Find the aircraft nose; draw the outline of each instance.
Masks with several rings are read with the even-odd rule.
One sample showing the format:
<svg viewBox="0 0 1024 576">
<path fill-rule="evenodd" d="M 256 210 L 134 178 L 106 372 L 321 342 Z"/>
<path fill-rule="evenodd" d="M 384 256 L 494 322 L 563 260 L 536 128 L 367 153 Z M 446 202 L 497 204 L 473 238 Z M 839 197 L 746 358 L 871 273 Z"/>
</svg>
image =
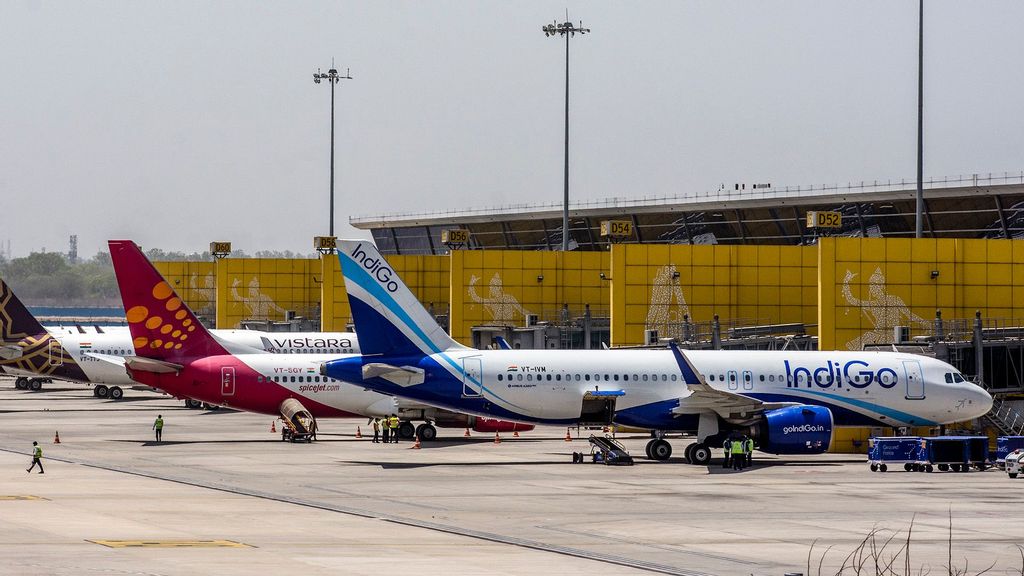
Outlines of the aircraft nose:
<svg viewBox="0 0 1024 576">
<path fill-rule="evenodd" d="M 979 418 L 989 413 L 992 408 L 993 402 L 992 396 L 985 390 L 979 386 L 974 389 L 974 394 L 972 398 L 972 405 L 977 412 L 976 418 Z"/>
</svg>

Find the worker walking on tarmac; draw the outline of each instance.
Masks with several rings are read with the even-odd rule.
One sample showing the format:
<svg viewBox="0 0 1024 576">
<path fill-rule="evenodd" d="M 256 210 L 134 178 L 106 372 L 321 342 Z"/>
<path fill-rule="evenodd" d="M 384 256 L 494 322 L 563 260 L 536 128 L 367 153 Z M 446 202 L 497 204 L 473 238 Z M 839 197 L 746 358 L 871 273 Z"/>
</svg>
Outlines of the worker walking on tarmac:
<svg viewBox="0 0 1024 576">
<path fill-rule="evenodd" d="M 745 461 L 745 457 L 743 455 L 744 444 L 742 438 L 738 437 L 733 437 L 731 444 L 731 456 L 733 464 L 733 470 L 741 470 Z"/>
<path fill-rule="evenodd" d="M 391 443 L 398 443 L 398 432 L 400 424 L 399 419 L 396 414 L 392 414 L 388 419 L 388 425 L 390 429 L 391 435 Z"/>
<path fill-rule="evenodd" d="M 379 443 L 380 433 L 380 421 L 377 417 L 372 419 L 373 433 L 373 438 L 372 443 Z"/>
<path fill-rule="evenodd" d="M 723 465 L 722 467 L 726 469 L 730 466 L 731 460 L 731 453 L 732 439 L 727 436 L 723 444 L 724 454 Z"/>
<path fill-rule="evenodd" d="M 752 453 L 754 449 L 754 442 L 752 438 L 746 437 L 744 441 L 745 447 L 745 456 L 746 458 L 745 467 L 749 467 L 752 466 Z"/>
<path fill-rule="evenodd" d="M 30 473 L 35 467 L 37 464 L 39 467 L 39 474 L 43 474 L 44 472 L 43 466 L 41 462 L 42 454 L 42 450 L 37 441 L 33 441 L 33 458 L 31 467 L 25 471 Z"/>
<path fill-rule="evenodd" d="M 164 426 L 164 422 L 161 415 L 158 416 L 154 423 L 152 428 L 155 432 L 155 438 L 157 442 L 162 442 L 162 430 Z"/>
</svg>

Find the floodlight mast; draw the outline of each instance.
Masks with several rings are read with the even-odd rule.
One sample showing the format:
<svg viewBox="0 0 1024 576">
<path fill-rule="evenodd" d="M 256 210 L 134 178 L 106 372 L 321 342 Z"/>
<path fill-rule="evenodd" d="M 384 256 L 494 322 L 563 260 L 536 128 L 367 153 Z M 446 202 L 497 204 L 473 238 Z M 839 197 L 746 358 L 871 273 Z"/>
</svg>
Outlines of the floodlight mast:
<svg viewBox="0 0 1024 576">
<path fill-rule="evenodd" d="M 334 148 L 335 132 L 335 85 L 342 79 L 352 79 L 348 69 L 346 69 L 346 74 L 342 77 L 334 67 L 332 61 L 332 68 L 326 73 L 322 73 L 319 68 L 313 75 L 313 80 L 315 84 L 319 84 L 323 81 L 330 83 L 331 89 L 331 136 L 330 159 L 330 195 L 329 218 L 329 236 L 335 236 L 334 229 L 334 218 L 335 214 L 334 203 L 334 162 L 335 152 Z"/>
<path fill-rule="evenodd" d="M 569 39 L 578 33 L 582 35 L 590 32 L 590 29 L 583 28 L 581 21 L 579 26 L 575 26 L 571 21 L 561 23 L 554 23 L 543 26 L 542 30 L 547 37 L 558 35 L 564 36 L 565 40 L 566 63 L 565 68 L 565 113 L 564 136 L 564 188 L 562 234 L 562 251 L 568 251 L 569 247 L 569 115 Z"/>
</svg>

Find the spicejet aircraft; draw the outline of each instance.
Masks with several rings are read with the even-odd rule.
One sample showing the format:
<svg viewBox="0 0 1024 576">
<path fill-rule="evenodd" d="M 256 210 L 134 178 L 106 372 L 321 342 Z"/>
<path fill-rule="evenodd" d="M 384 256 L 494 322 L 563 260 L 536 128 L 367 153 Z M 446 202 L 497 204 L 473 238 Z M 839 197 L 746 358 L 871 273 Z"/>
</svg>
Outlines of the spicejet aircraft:
<svg viewBox="0 0 1024 576">
<path fill-rule="evenodd" d="M 16 376 L 15 388 L 38 390 L 51 378 L 93 384 L 94 396 L 119 400 L 123 395 L 122 387 L 136 386 L 125 371 L 123 357 L 134 353 L 130 332 L 127 327 L 98 328 L 91 332 L 84 329 L 46 328 L 31 314 L 6 283 L 0 280 L 0 371 Z M 356 337 L 351 333 L 273 333 L 245 330 L 211 330 L 212 335 L 233 349 L 243 351 L 262 350 L 275 353 L 296 354 L 316 352 L 338 354 L 359 352 Z M 185 402 L 189 408 L 198 408 L 202 403 L 188 397 Z"/>
<path fill-rule="evenodd" d="M 828 449 L 834 426 L 855 425 L 916 426 L 954 423 L 987 414 L 993 401 L 986 391 L 965 379 L 955 368 L 934 358 L 891 352 L 795 351 L 681 351 L 673 345 L 671 350 L 477 350 L 462 346 L 447 335 L 435 323 L 370 242 L 339 241 L 339 257 L 363 355 L 332 360 L 321 367 L 321 373 L 333 379 L 356 383 L 362 387 L 457 411 L 509 420 L 566 425 L 618 424 L 664 432 L 695 432 L 697 440 L 684 451 L 689 462 L 706 465 L 711 456 L 711 446 L 718 446 L 732 430 L 751 435 L 761 450 L 779 454 L 821 453 Z M 659 436 L 647 443 L 648 456 L 659 461 L 670 457 L 671 445 Z"/>
<path fill-rule="evenodd" d="M 231 350 L 207 331 L 135 244 L 130 241 L 109 241 L 109 248 L 122 297 L 135 354 L 124 358 L 125 367 L 131 379 L 177 396 L 194 398 L 209 403 L 265 414 L 280 414 L 291 420 L 298 414 L 307 418 L 399 415 L 402 420 L 399 435 L 410 438 L 415 434 L 425 441 L 436 438 L 435 424 L 442 427 L 471 427 L 482 432 L 529 430 L 532 426 L 464 415 L 388 396 L 355 386 L 345 385 L 337 379 L 321 376 L 317 370 L 321 363 L 338 355 L 329 353 L 275 354 L 251 349 Z M 414 428 L 410 420 L 427 421 Z"/>
</svg>

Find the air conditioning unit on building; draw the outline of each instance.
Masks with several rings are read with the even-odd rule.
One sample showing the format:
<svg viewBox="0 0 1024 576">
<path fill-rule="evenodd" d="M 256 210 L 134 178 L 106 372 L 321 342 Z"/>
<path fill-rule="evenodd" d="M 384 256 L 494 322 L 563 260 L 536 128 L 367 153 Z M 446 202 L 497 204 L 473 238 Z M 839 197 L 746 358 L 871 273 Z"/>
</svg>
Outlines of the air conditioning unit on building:
<svg viewBox="0 0 1024 576">
<path fill-rule="evenodd" d="M 648 329 L 644 331 L 644 344 L 649 346 L 653 345 L 657 345 L 659 342 L 659 335 L 657 329 Z"/>
<path fill-rule="evenodd" d="M 539 318 L 537 314 L 525 314 L 525 327 L 530 328 L 528 327 L 533 327 L 537 325 L 539 321 Z"/>
</svg>

